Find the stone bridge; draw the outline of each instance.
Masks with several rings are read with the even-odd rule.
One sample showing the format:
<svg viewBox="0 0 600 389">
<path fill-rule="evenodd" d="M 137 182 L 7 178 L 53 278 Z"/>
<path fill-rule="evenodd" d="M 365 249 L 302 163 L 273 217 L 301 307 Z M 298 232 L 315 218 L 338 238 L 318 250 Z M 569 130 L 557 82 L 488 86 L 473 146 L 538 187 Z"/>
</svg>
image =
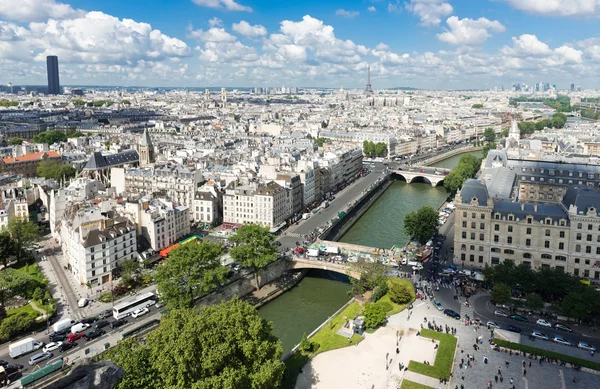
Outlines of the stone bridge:
<svg viewBox="0 0 600 389">
<path fill-rule="evenodd" d="M 288 260 L 290 263 L 290 269 L 318 269 L 336 272 L 339 273 L 344 274 L 356 279 L 360 278 L 360 274 L 349 266 L 340 264 L 316 260 L 309 260 L 293 256 L 288 258 Z"/>
<path fill-rule="evenodd" d="M 450 169 L 439 168 L 431 167 L 423 167 L 413 166 L 408 168 L 398 168 L 392 171 L 392 173 L 405 179 L 407 183 L 416 182 L 423 182 L 430 183 L 433 188 L 443 183 L 445 177 L 450 171 Z"/>
</svg>

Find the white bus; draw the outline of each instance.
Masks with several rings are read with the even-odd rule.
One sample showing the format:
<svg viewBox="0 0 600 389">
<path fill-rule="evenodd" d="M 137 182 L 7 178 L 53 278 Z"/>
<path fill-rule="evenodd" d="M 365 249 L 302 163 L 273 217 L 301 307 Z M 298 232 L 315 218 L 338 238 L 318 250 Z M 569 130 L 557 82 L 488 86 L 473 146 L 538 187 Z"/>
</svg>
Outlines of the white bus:
<svg viewBox="0 0 600 389">
<path fill-rule="evenodd" d="M 155 304 L 157 302 L 157 298 L 154 293 L 148 292 L 114 306 L 113 311 L 113 315 L 116 320 L 120 319 L 128 316 L 134 311 L 138 309 L 148 307 Z"/>
</svg>

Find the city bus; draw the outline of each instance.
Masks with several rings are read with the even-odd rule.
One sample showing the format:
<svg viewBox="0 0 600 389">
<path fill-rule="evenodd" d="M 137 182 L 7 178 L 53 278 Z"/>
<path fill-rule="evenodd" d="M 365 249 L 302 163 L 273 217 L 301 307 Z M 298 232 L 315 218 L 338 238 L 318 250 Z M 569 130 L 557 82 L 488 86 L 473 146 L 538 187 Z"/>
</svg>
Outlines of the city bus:
<svg viewBox="0 0 600 389">
<path fill-rule="evenodd" d="M 113 311 L 113 315 L 116 320 L 120 319 L 128 316 L 134 311 L 138 309 L 148 307 L 155 304 L 157 302 L 157 298 L 155 294 L 151 292 L 148 292 L 114 306 Z"/>
</svg>

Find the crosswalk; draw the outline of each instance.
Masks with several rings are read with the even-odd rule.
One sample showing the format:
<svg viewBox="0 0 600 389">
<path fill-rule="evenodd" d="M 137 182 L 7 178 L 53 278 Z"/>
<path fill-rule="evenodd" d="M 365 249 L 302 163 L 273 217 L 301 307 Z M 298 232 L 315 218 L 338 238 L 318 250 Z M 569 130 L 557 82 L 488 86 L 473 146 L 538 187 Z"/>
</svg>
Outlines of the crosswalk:
<svg viewBox="0 0 600 389">
<path fill-rule="evenodd" d="M 464 302 L 461 306 L 460 313 L 461 317 L 464 318 L 467 316 L 468 316 L 472 319 L 474 319 L 475 318 L 474 309 L 465 305 L 464 306 Z"/>
<path fill-rule="evenodd" d="M 438 288 L 441 290 L 442 289 L 454 289 L 454 287 L 450 284 L 446 283 L 442 283 L 435 281 L 429 281 L 428 284 L 434 291 Z"/>
<path fill-rule="evenodd" d="M 288 232 L 284 235 L 286 236 L 298 238 L 302 238 L 304 236 L 301 234 L 292 232 Z"/>
</svg>

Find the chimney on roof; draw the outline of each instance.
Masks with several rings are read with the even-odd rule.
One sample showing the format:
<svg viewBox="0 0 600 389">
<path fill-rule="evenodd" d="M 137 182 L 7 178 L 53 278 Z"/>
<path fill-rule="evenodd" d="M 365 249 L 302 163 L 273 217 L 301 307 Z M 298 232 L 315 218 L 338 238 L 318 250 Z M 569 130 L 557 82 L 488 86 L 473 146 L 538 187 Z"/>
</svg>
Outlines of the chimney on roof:
<svg viewBox="0 0 600 389">
<path fill-rule="evenodd" d="M 525 203 L 521 202 L 521 210 L 524 211 L 524 204 Z"/>
<path fill-rule="evenodd" d="M 534 204 L 534 212 L 537 212 L 537 204 Z"/>
</svg>

